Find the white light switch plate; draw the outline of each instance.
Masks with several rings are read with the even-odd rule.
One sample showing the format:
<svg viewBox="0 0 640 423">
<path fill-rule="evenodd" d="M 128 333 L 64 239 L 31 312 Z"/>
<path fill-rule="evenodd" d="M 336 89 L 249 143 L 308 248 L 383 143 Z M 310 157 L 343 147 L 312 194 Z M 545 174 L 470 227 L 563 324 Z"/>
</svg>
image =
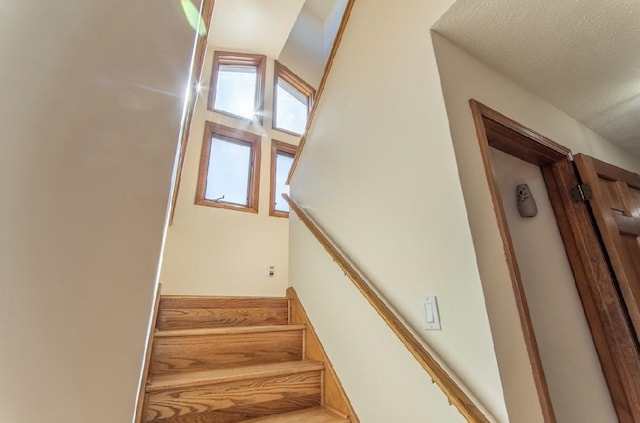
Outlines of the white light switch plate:
<svg viewBox="0 0 640 423">
<path fill-rule="evenodd" d="M 438 306 L 437 301 L 437 297 L 433 296 L 425 297 L 423 301 L 425 324 L 424 328 L 427 330 L 441 330 L 441 326 Z"/>
</svg>

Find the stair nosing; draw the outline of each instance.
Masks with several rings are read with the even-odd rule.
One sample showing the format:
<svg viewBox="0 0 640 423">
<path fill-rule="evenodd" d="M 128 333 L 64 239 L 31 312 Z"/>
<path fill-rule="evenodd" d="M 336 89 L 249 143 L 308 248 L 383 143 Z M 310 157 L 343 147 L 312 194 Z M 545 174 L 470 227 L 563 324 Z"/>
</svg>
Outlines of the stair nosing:
<svg viewBox="0 0 640 423">
<path fill-rule="evenodd" d="M 263 325 L 241 326 L 235 326 L 208 328 L 160 330 L 156 329 L 154 336 L 158 338 L 168 337 L 191 336 L 198 336 L 235 333 L 252 333 L 275 332 L 296 331 L 303 330 L 307 327 L 303 324 L 282 324 L 278 325 Z"/>
<path fill-rule="evenodd" d="M 288 297 L 271 297 L 249 296 L 210 296 L 188 295 L 160 295 L 161 299 L 169 299 L 173 300 L 178 299 L 184 299 L 189 300 L 191 299 L 198 300 L 202 299 L 207 300 L 212 299 L 229 300 L 233 300 L 237 299 L 242 300 L 262 300 L 266 301 L 275 300 L 288 300 Z"/>
<path fill-rule="evenodd" d="M 324 370 L 324 363 L 312 360 L 297 360 L 281 362 L 259 364 L 247 366 L 240 366 L 228 368 L 196 371 L 192 372 L 183 372 L 171 375 L 153 376 L 146 387 L 147 393 L 194 387 L 246 380 L 250 379 L 293 374 Z"/>
</svg>

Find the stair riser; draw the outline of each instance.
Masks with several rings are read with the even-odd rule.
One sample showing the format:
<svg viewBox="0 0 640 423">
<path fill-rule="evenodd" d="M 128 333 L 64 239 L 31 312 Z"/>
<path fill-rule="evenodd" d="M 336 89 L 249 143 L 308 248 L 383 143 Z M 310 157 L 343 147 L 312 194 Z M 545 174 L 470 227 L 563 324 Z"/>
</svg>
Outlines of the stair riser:
<svg viewBox="0 0 640 423">
<path fill-rule="evenodd" d="M 154 420 L 153 423 L 231 423 L 244 422 L 251 419 L 274 415 L 274 410 L 277 410 L 279 415 L 283 412 L 289 412 L 308 408 L 308 404 L 318 404 L 317 395 L 300 397 L 283 399 L 271 402 L 234 407 L 233 409 L 214 410 L 202 413 L 177 416 L 159 420 Z M 299 423 L 295 420 L 289 423 Z M 348 420 L 340 423 L 349 423 Z"/>
<path fill-rule="evenodd" d="M 347 417 L 339 415 L 322 407 L 304 409 L 288 413 L 269 416 L 265 416 L 253 419 L 243 421 L 242 423 L 350 423 L 350 421 Z"/>
<path fill-rule="evenodd" d="M 157 321 L 157 328 L 161 330 L 204 328 L 238 326 L 267 325 L 286 325 L 289 319 L 288 300 L 277 298 L 272 299 L 224 298 L 162 298 Z"/>
<path fill-rule="evenodd" d="M 156 392 L 147 394 L 144 421 L 161 423 L 194 423 L 203 421 L 231 423 L 263 415 L 274 414 L 320 405 L 321 399 L 321 371 L 316 371 L 268 378 L 239 381 L 187 389 Z"/>
<path fill-rule="evenodd" d="M 154 342 L 154 352 L 151 363 L 151 375 L 161 375 L 189 371 L 205 370 L 266 363 L 272 363 L 302 359 L 302 344 L 303 330 L 294 331 L 230 334 L 225 334 L 156 338 Z"/>
</svg>

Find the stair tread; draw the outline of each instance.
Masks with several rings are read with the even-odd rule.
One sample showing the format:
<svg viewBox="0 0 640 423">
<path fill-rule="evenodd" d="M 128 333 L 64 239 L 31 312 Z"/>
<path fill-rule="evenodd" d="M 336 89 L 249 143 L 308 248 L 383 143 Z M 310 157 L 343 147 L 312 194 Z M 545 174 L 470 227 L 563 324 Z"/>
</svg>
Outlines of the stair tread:
<svg viewBox="0 0 640 423">
<path fill-rule="evenodd" d="M 300 360 L 296 361 L 292 361 L 226 368 L 210 370 L 205 370 L 158 376 L 154 376 L 148 384 L 146 388 L 146 392 L 151 392 L 179 388 L 200 386 L 242 380 L 300 373 L 323 370 L 325 364 L 312 360 Z"/>
<path fill-rule="evenodd" d="M 156 330 L 155 337 L 195 336 L 236 333 L 250 333 L 273 332 L 296 331 L 305 329 L 305 325 L 301 324 L 288 324 L 286 325 L 270 325 L 248 326 L 219 327 L 209 328 L 187 329 L 161 330 Z"/>
<path fill-rule="evenodd" d="M 186 300 L 189 301 L 208 301 L 212 300 L 229 301 L 275 301 L 273 302 L 282 301 L 288 301 L 288 298 L 284 297 L 271 297 L 249 296 L 209 296 L 187 295 L 161 295 L 161 300 L 168 301 Z"/>
<path fill-rule="evenodd" d="M 344 418 L 322 407 L 316 407 L 314 408 L 308 409 L 281 414 L 257 418 L 244 421 L 240 423 L 347 423 L 351 420 Z"/>
</svg>

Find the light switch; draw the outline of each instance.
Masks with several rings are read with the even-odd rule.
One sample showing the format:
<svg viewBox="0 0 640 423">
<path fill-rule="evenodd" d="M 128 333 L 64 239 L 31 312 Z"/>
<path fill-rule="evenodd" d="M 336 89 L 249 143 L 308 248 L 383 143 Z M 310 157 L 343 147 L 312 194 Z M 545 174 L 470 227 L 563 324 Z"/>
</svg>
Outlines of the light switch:
<svg viewBox="0 0 640 423">
<path fill-rule="evenodd" d="M 434 323 L 435 319 L 434 315 L 433 306 L 432 304 L 426 303 L 425 306 L 426 319 L 427 323 Z"/>
<path fill-rule="evenodd" d="M 437 301 L 437 297 L 433 296 L 425 297 L 423 301 L 423 305 L 425 316 L 425 326 L 424 326 L 426 330 L 441 330 L 440 318 L 439 313 Z"/>
</svg>

